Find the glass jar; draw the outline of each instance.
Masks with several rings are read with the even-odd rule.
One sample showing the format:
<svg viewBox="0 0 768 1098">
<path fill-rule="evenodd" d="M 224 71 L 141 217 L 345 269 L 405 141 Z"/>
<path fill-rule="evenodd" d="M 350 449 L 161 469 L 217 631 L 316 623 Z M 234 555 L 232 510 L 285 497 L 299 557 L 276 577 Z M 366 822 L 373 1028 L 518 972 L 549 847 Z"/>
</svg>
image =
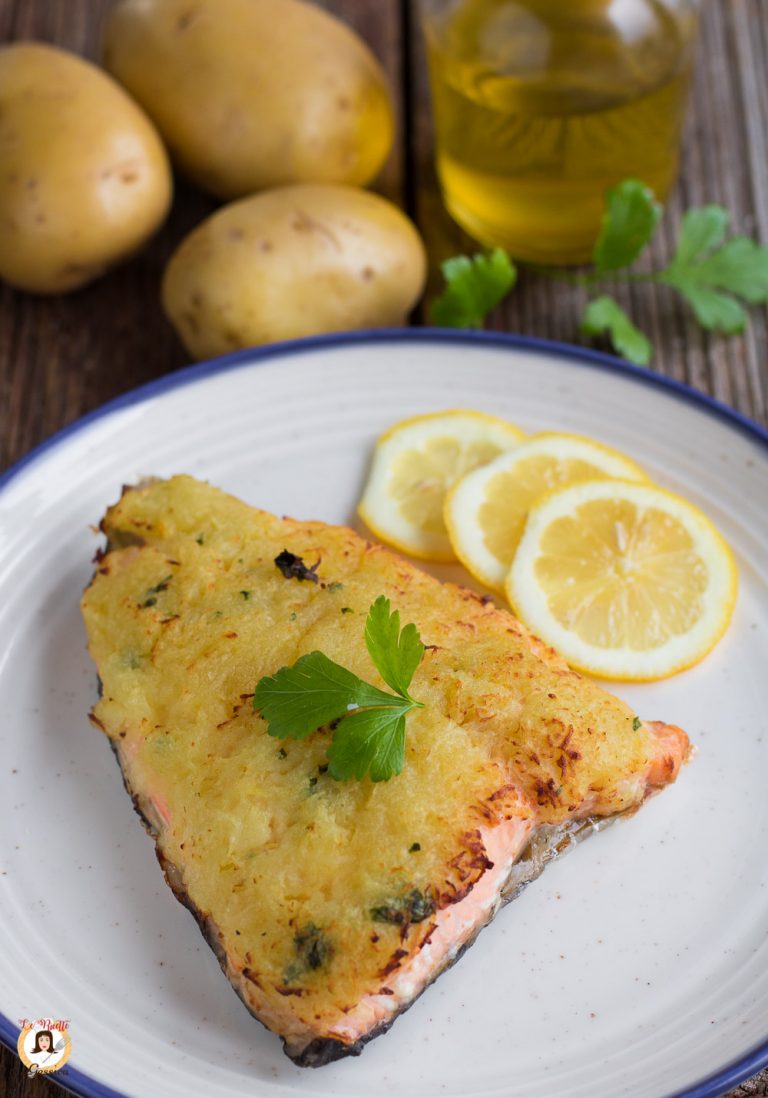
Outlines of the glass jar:
<svg viewBox="0 0 768 1098">
<path fill-rule="evenodd" d="M 678 174 L 680 137 L 692 64 L 697 19 L 696 0 L 420 0 L 428 53 L 436 134 L 438 172 L 446 206 L 457 222 L 483 244 L 504 246 L 517 258 L 540 263 L 581 263 L 589 259 L 599 228 L 605 190 L 626 177 L 642 179 L 663 201 Z"/>
</svg>

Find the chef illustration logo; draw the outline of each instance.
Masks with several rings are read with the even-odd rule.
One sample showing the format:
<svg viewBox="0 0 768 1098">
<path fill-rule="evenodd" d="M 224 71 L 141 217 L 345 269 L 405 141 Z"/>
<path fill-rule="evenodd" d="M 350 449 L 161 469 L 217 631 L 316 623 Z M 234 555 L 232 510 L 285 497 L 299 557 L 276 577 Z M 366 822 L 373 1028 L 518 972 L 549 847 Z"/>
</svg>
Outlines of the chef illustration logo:
<svg viewBox="0 0 768 1098">
<path fill-rule="evenodd" d="M 68 1061 L 71 1051 L 71 1042 L 68 1019 L 41 1018 L 34 1020 L 24 1018 L 18 1021 L 21 1028 L 17 1044 L 18 1054 L 22 1062 L 28 1069 L 28 1078 L 38 1074 L 57 1072 Z"/>
</svg>

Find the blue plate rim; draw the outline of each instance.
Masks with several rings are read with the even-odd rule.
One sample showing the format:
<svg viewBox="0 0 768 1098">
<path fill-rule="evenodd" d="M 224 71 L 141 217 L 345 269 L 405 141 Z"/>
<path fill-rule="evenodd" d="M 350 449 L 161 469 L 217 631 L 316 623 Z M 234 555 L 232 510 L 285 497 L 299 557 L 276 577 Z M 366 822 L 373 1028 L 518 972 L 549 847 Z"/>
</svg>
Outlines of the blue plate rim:
<svg viewBox="0 0 768 1098">
<path fill-rule="evenodd" d="M 564 357 L 580 364 L 618 373 L 703 409 L 768 447 L 768 429 L 742 413 L 683 382 L 603 352 L 562 342 L 495 331 L 470 331 L 440 328 L 389 328 L 336 333 L 280 342 L 243 350 L 180 368 L 119 395 L 73 421 L 33 448 L 0 475 L 0 490 L 44 453 L 95 421 L 117 411 L 218 373 L 249 366 L 257 366 L 269 360 L 304 352 L 356 344 L 449 342 L 502 347 Z"/>
<path fill-rule="evenodd" d="M 390 328 L 331 334 L 281 342 L 240 351 L 178 369 L 119 395 L 69 424 L 35 447 L 0 475 L 0 491 L 44 454 L 92 423 L 114 412 L 219 373 L 249 366 L 257 366 L 271 360 L 304 352 L 358 344 L 367 345 L 379 343 L 464 343 L 521 350 L 564 357 L 578 364 L 616 372 L 704 410 L 761 444 L 768 450 L 768 429 L 712 397 L 678 380 L 596 350 L 550 340 L 492 331 L 463 331 L 435 328 Z M 669 1094 L 663 1098 L 718 1098 L 768 1066 L 768 1035 L 765 1040 L 721 1069 L 688 1088 Z M 128 1098 L 127 1094 L 115 1090 L 74 1068 L 68 1068 L 65 1079 L 56 1073 L 51 1076 L 60 1086 L 81 1098 Z M 0 1011 L 0 1043 L 16 1054 L 19 1029 Z"/>
</svg>

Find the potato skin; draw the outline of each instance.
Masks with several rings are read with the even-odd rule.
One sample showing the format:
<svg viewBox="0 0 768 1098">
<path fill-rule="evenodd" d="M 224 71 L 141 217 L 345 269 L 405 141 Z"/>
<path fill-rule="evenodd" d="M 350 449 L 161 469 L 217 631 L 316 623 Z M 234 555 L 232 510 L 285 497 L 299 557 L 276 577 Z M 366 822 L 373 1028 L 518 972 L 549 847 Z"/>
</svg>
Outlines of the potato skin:
<svg viewBox="0 0 768 1098">
<path fill-rule="evenodd" d="M 336 182 L 363 185 L 375 176 L 391 148 L 393 133 L 392 111 L 383 72 L 369 48 L 351 29 L 322 9 L 299 0 L 191 0 L 120 0 L 107 21 L 102 62 L 144 107 L 161 132 L 179 169 L 200 187 L 228 200 L 274 186 L 296 182 Z"/>
<path fill-rule="evenodd" d="M 171 201 L 172 179 L 167 155 L 158 134 L 145 114 L 108 75 L 79 57 L 44 44 L 29 42 L 0 47 L 0 277 L 18 288 L 39 293 L 61 293 L 81 287 L 135 250 L 156 230 L 165 217 Z"/>
<path fill-rule="evenodd" d="M 381 196 L 355 188 L 328 184 L 301 184 L 271 190 L 226 206 L 209 217 L 183 241 L 166 267 L 162 288 L 164 309 L 192 357 L 208 358 L 253 345 L 321 333 L 401 324 L 423 290 L 426 271 L 425 249 L 414 226 L 400 210 Z"/>
</svg>

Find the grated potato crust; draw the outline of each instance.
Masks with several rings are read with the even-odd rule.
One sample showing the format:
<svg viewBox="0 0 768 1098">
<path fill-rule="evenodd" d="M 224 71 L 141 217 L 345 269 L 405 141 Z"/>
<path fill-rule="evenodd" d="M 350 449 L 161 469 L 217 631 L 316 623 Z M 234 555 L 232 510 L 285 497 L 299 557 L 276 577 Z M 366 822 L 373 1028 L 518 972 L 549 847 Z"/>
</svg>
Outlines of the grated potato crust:
<svg viewBox="0 0 768 1098">
<path fill-rule="evenodd" d="M 102 522 L 109 548 L 81 602 L 91 650 L 104 689 L 92 717 L 116 744 L 131 787 L 156 807 L 163 820 L 157 840 L 160 853 L 177 867 L 193 905 L 216 921 L 231 967 L 245 970 L 267 997 L 320 1032 L 365 995 L 379 991 L 396 950 L 417 951 L 430 931 L 429 916 L 405 927 L 372 919 L 372 912 L 417 892 L 439 910 L 465 895 L 487 866 L 477 831 L 517 815 L 555 824 L 591 815 L 609 815 L 634 807 L 643 799 L 653 747 L 650 734 L 624 703 L 575 673 L 508 614 L 458 586 L 442 583 L 345 527 L 277 518 L 186 476 L 126 491 Z M 363 630 L 367 609 L 379 594 L 387 594 L 404 622 L 415 622 L 428 649 L 410 690 L 426 707 L 408 715 L 405 770 L 390 782 L 334 782 L 323 770 L 330 733 L 321 730 L 303 741 L 275 741 L 251 703 L 257 681 L 315 648 L 385 690 L 365 648 Z M 318 584 L 284 578 L 273 559 L 285 548 L 317 568 Z"/>
</svg>

